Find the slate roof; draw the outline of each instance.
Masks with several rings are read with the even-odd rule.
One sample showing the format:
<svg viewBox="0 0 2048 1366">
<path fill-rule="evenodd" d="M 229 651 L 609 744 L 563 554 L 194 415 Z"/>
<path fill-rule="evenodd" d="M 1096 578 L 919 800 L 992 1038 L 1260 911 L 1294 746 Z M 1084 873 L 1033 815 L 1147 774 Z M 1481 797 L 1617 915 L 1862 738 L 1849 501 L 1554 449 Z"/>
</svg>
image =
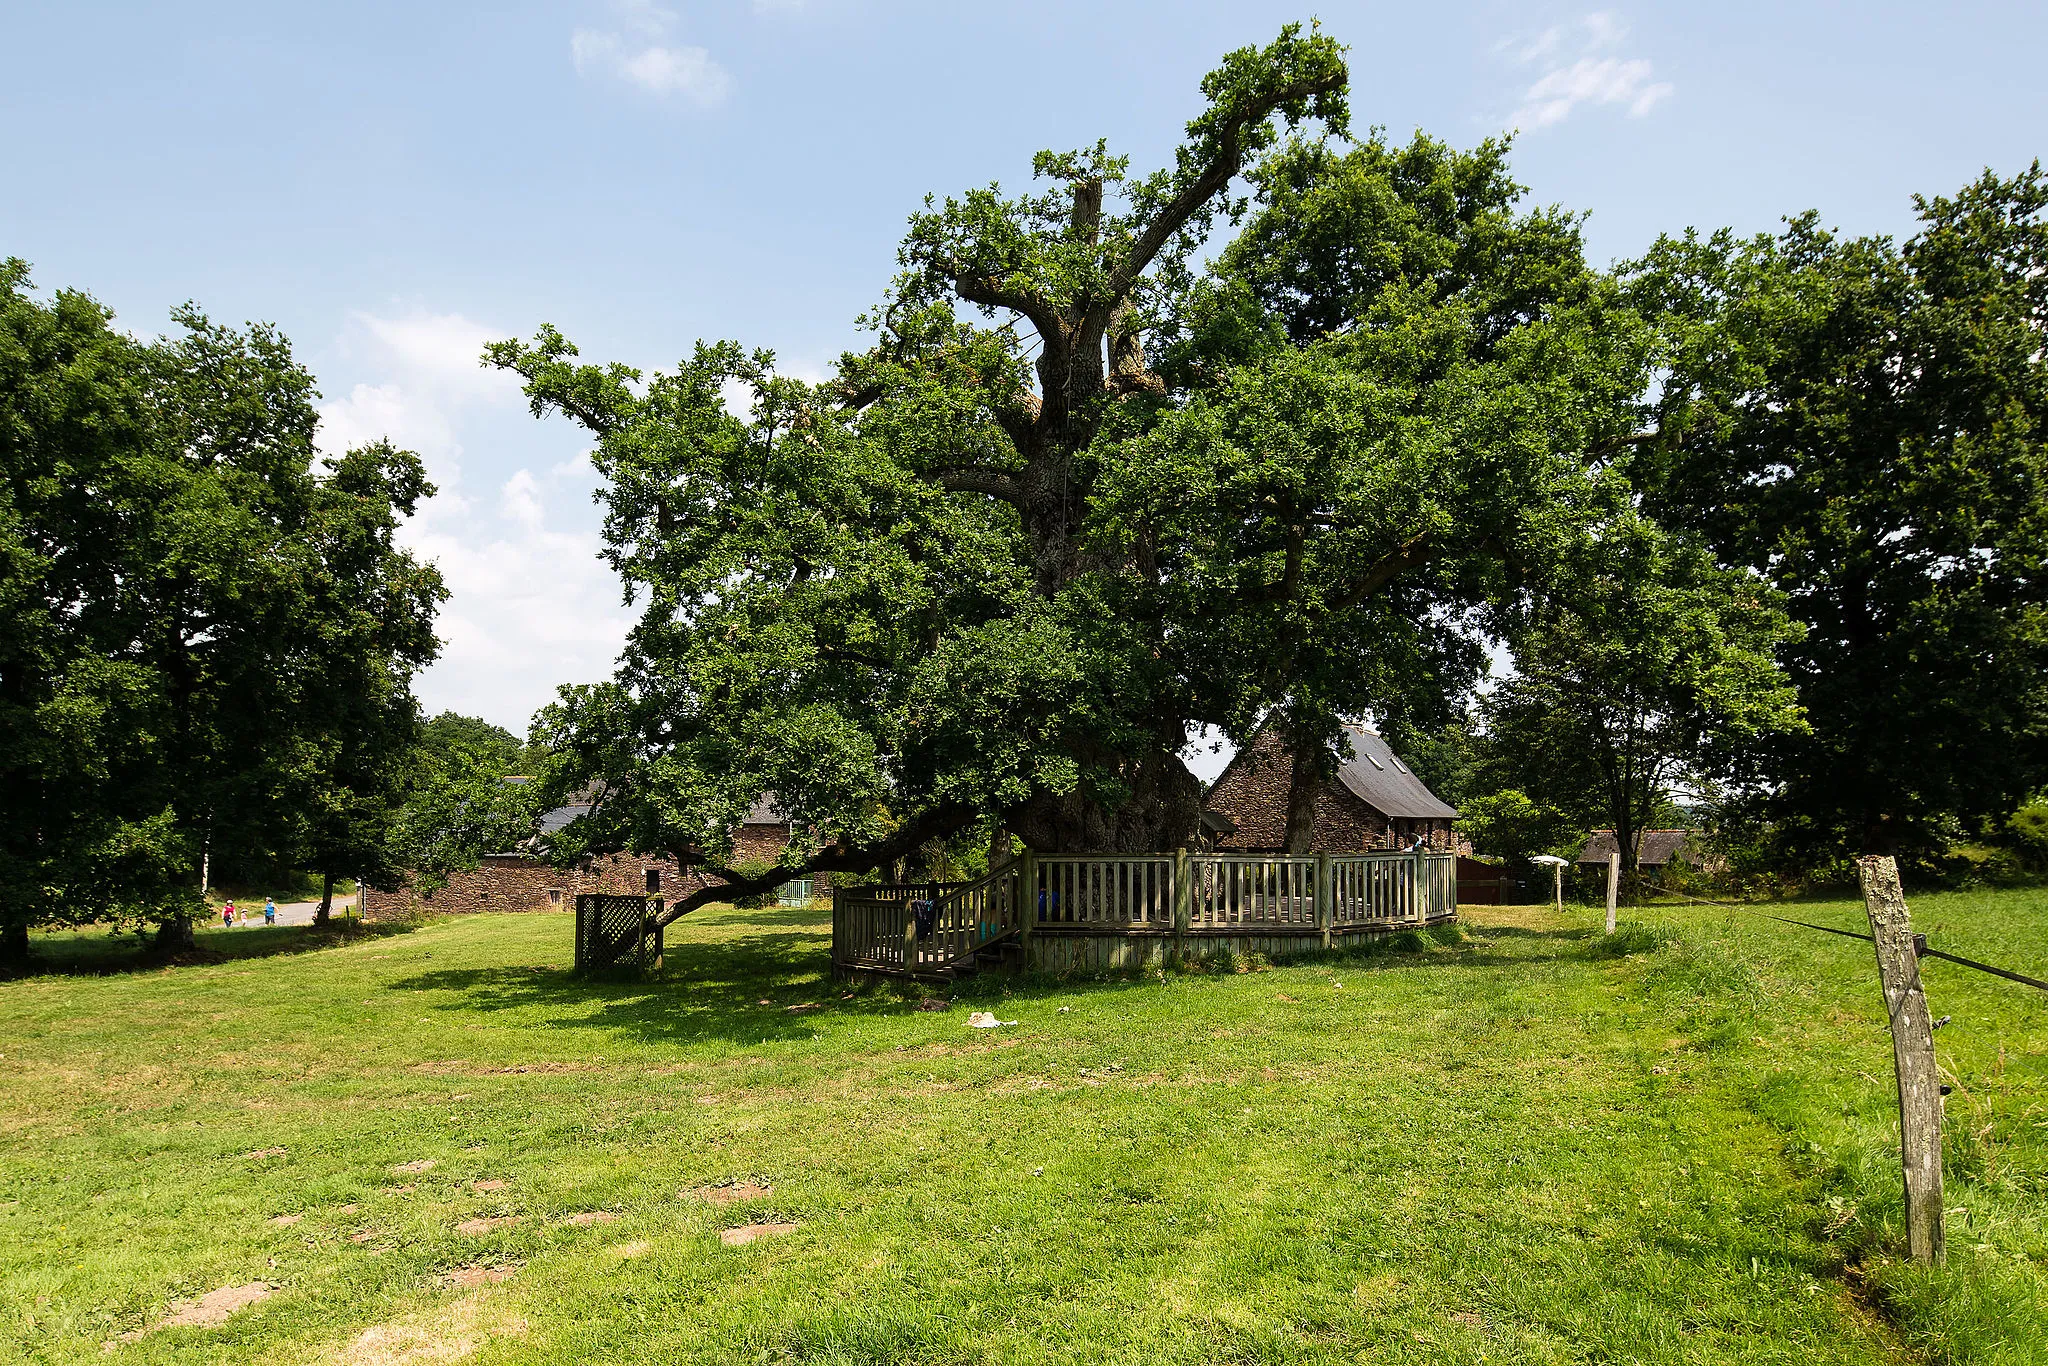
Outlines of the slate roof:
<svg viewBox="0 0 2048 1366">
<path fill-rule="evenodd" d="M 560 831 L 577 818 L 587 815 L 592 810 L 594 793 L 587 792 L 576 794 L 585 800 L 574 801 L 550 810 L 541 816 L 538 829 L 539 834 L 552 834 Z M 743 823 L 747 825 L 787 825 L 787 818 L 777 806 L 775 794 L 770 793 L 757 800 L 744 817 Z M 521 778 L 505 780 L 525 782 L 529 780 Z"/>
<path fill-rule="evenodd" d="M 1639 832 L 1638 842 L 1638 864 L 1644 867 L 1662 867 L 1677 857 L 1691 862 L 1693 852 L 1686 847 L 1691 831 L 1684 829 L 1650 829 Z M 1592 832 L 1578 856 L 1577 862 L 1604 865 L 1617 849 L 1616 835 L 1611 829 Z"/>
<path fill-rule="evenodd" d="M 1351 742 L 1351 757 L 1338 769 L 1338 781 L 1352 793 L 1388 817 L 1455 819 L 1457 811 L 1436 797 L 1378 734 L 1360 725 L 1346 725 Z"/>
</svg>

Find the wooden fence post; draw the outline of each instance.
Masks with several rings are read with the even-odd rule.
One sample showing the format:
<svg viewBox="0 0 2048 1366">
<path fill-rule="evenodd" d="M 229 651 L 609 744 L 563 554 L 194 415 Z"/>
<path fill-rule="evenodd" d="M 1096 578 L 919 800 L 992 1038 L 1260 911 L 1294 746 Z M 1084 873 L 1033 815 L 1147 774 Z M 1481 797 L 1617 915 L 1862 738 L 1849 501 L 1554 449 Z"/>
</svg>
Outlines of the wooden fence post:
<svg viewBox="0 0 2048 1366">
<path fill-rule="evenodd" d="M 1027 846 L 1017 860 L 1019 887 L 1020 942 L 1029 947 L 1038 917 L 1038 898 L 1035 853 Z"/>
<path fill-rule="evenodd" d="M 1176 850 L 1173 868 L 1173 890 L 1172 897 L 1174 936 L 1174 955 L 1176 963 L 1184 961 L 1185 939 L 1191 919 L 1192 889 L 1192 864 L 1188 850 L 1183 846 Z"/>
<path fill-rule="evenodd" d="M 1620 865 L 1620 857 L 1618 849 L 1610 854 L 1608 860 L 1606 895 L 1606 911 L 1605 932 L 1610 935 L 1616 932 L 1617 924 L 1617 902 Z"/>
<path fill-rule="evenodd" d="M 1332 870 L 1330 855 L 1325 852 L 1317 854 L 1316 877 L 1316 910 L 1317 922 L 1321 932 L 1322 945 L 1325 950 L 1331 949 L 1333 942 L 1333 889 L 1331 881 Z"/>
<path fill-rule="evenodd" d="M 1902 1160 L 1909 1251 L 1914 1260 L 1929 1266 L 1944 1259 L 1941 1086 L 1933 1045 L 1930 1012 L 1919 977 L 1916 948 L 1895 862 L 1891 856 L 1862 856 L 1857 860 L 1893 1042 L 1900 1108 Z"/>
</svg>

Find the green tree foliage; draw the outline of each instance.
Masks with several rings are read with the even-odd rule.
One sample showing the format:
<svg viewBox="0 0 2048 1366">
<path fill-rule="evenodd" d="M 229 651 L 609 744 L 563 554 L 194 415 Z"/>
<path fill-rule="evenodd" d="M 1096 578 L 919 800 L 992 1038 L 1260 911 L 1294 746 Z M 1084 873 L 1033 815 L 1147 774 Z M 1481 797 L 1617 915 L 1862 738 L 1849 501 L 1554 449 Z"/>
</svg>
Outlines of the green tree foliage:
<svg viewBox="0 0 2048 1366">
<path fill-rule="evenodd" d="M 1781 734 L 1761 756 L 1768 787 L 1755 804 L 1789 860 L 1829 862 L 1848 850 L 1928 852 L 1946 827 L 2004 817 L 2048 770 L 2048 418 L 2048 183 L 2037 166 L 2010 180 L 1987 174 L 1954 197 L 1919 201 L 1920 232 L 1902 246 L 1880 238 L 1844 239 L 1802 215 L 1776 237 L 1665 239 L 1627 273 L 1636 302 L 1666 326 L 1668 374 L 1632 469 L 1653 516 L 1706 539 L 1726 564 L 1753 569 L 1782 590 L 1806 634 L 1782 650 L 1812 729 Z"/>
<path fill-rule="evenodd" d="M 435 761 L 446 764 L 459 751 L 466 751 L 495 776 L 525 775 L 530 767 L 537 767 L 542 756 L 533 753 L 511 732 L 482 719 L 445 711 L 425 721 L 421 733 L 421 743 Z"/>
<path fill-rule="evenodd" d="M 328 463 L 328 476 L 319 483 L 300 547 L 310 555 L 299 645 L 309 656 L 300 669 L 299 721 L 314 747 L 298 858 L 323 875 L 316 924 L 329 921 L 336 874 L 389 881 L 393 823 L 415 780 L 420 722 L 411 689 L 412 674 L 438 653 L 432 614 L 445 594 L 437 574 L 420 566 L 393 543 L 397 527 L 431 491 L 418 458 L 379 441 Z"/>
<path fill-rule="evenodd" d="M 1585 266 L 1574 220 L 1554 210 L 1521 213 L 1502 142 L 1460 153 L 1421 135 L 1397 149 L 1376 138 L 1343 152 L 1304 139 L 1282 148 L 1253 175 L 1256 211 L 1211 276 L 1192 283 L 1162 345 L 1178 405 L 1115 450 L 1103 480 L 1103 519 L 1144 553 L 1131 615 L 1165 619 L 1177 667 L 1196 686 L 1195 705 L 1242 745 L 1269 711 L 1281 714 L 1295 758 L 1287 844 L 1306 849 L 1316 792 L 1334 770 L 1342 719 L 1371 713 L 1408 726 L 1445 723 L 1484 663 L 1483 637 L 1511 632 L 1531 588 L 1556 574 L 1562 553 L 1626 511 L 1627 489 L 1602 463 L 1633 429 L 1630 401 L 1644 381 L 1650 335 Z"/>
<path fill-rule="evenodd" d="M 1676 544 L 1644 523 L 1612 526 L 1574 558 L 1573 572 L 1543 598 L 1514 636 L 1516 672 L 1483 699 L 1491 764 L 1514 775 L 1528 796 L 1541 806 L 1587 821 L 1596 817 L 1616 832 L 1626 872 L 1637 868 L 1638 837 L 1679 790 L 1698 792 L 1747 777 L 1758 744 L 1801 728 L 1794 690 L 1773 655 L 1799 637 L 1778 593 L 1745 571 L 1723 569 L 1705 552 Z"/>
<path fill-rule="evenodd" d="M 1552 805 L 1540 802 L 1520 790 L 1510 788 L 1464 799 L 1459 805 L 1457 830 L 1469 839 L 1476 854 L 1502 858 L 1521 876 L 1529 875 L 1531 855 L 1545 853 L 1575 858 L 1586 827 L 1584 821 Z"/>
<path fill-rule="evenodd" d="M 1584 267 L 1568 216 L 1518 213 L 1500 145 L 1461 155 L 1429 141 L 1336 150 L 1282 129 L 1307 126 L 1344 147 L 1346 70 L 1330 39 L 1290 27 L 1270 47 L 1233 52 L 1202 86 L 1207 103 L 1168 169 L 1140 179 L 1104 147 L 1037 158 L 1050 192 L 1010 198 L 994 187 L 933 204 L 912 219 L 895 287 L 870 320 L 877 342 L 818 387 L 775 376 L 770 355 L 705 344 L 668 375 L 584 364 L 553 329 L 489 353 L 524 378 L 535 412 L 563 412 L 592 430 L 607 489 L 609 556 L 647 606 L 611 683 L 569 690 L 539 726 L 559 758 L 554 791 L 600 779 L 604 794 L 577 847 L 659 849 L 702 858 L 747 892 L 761 881 L 727 865 L 727 831 L 764 790 L 834 841 L 820 854 L 792 848 L 778 870 L 871 868 L 991 816 L 1037 849 L 1155 849 L 1186 840 L 1195 827 L 1199 789 L 1177 756 L 1193 724 L 1218 723 L 1240 740 L 1277 709 L 1331 762 L 1339 717 L 1373 709 L 1441 719 L 1480 665 L 1479 633 L 1505 628 L 1564 551 L 1627 510 L 1626 489 L 1602 463 L 1625 446 L 1652 339 Z M 1251 212 L 1244 240 L 1211 272 L 1189 264 L 1203 237 L 1240 207 Z M 1231 200 L 1232 180 L 1249 172 L 1258 208 Z M 743 418 L 725 406 L 732 380 L 753 396 Z"/>
<path fill-rule="evenodd" d="M 372 884 L 393 888 L 403 882 L 419 893 L 440 890 L 455 874 L 476 870 L 483 855 L 524 849 L 535 836 L 536 819 L 542 814 L 541 787 L 534 782 L 506 778 L 492 748 L 458 743 L 442 751 L 422 747 L 403 798 L 382 830 L 385 840 Z"/>
<path fill-rule="evenodd" d="M 317 849 L 337 857 L 362 847 L 345 829 L 390 786 L 378 773 L 401 738 L 410 749 L 410 673 L 432 656 L 431 614 L 443 594 L 438 576 L 391 547 L 390 526 L 428 491 L 416 457 L 378 444 L 315 472 L 313 383 L 274 328 L 224 329 L 189 307 L 175 313 L 179 334 L 151 343 L 116 332 L 105 309 L 80 292 L 34 299 L 23 263 L 0 267 L 0 741 L 0 943 L 8 957 L 25 955 L 29 925 L 124 917 L 158 924 L 165 945 L 188 944 L 204 858 L 228 866 L 281 866 Z"/>
</svg>

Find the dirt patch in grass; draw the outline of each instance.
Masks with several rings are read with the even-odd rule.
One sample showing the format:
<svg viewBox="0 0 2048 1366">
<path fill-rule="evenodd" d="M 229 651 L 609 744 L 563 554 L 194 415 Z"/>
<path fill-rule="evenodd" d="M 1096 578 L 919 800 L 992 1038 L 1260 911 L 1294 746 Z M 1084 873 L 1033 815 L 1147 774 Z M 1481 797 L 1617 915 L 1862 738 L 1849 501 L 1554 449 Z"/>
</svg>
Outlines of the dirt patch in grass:
<svg viewBox="0 0 2048 1366">
<path fill-rule="evenodd" d="M 748 1225 L 722 1230 L 720 1234 L 721 1242 L 726 1246 L 741 1246 L 765 1237 L 778 1236 L 795 1231 L 799 1225 L 792 1223 L 755 1223 Z"/>
<path fill-rule="evenodd" d="M 734 1181 L 702 1187 L 690 1192 L 695 1197 L 717 1206 L 724 1206 L 762 1197 L 772 1193 L 772 1186 L 745 1181 Z"/>
<path fill-rule="evenodd" d="M 524 1263 L 512 1263 L 501 1265 L 488 1265 L 476 1264 L 456 1268 L 444 1274 L 440 1279 L 446 1284 L 462 1288 L 472 1289 L 488 1284 L 500 1283 L 514 1276 Z"/>
<path fill-rule="evenodd" d="M 249 1152 L 242 1155 L 244 1159 L 257 1160 L 287 1155 L 287 1148 L 279 1146 Z"/>
<path fill-rule="evenodd" d="M 651 1249 L 651 1244 L 644 1240 L 637 1240 L 619 1245 L 609 1249 L 612 1255 L 622 1260 L 632 1260 L 646 1255 Z"/>
<path fill-rule="evenodd" d="M 396 1165 L 392 1169 L 395 1173 L 404 1174 L 421 1174 L 431 1170 L 438 1165 L 438 1161 L 434 1159 L 421 1159 L 410 1162 Z"/>
<path fill-rule="evenodd" d="M 480 1236 L 519 1222 L 520 1216 L 478 1217 L 455 1224 L 455 1231 L 470 1236 Z"/>
<path fill-rule="evenodd" d="M 569 1214 L 565 1222 L 574 1227 L 585 1227 L 600 1223 L 616 1221 L 619 1217 L 616 1213 L 609 1211 L 586 1211 Z"/>
<path fill-rule="evenodd" d="M 369 1328 L 328 1360 L 336 1366 L 441 1366 L 466 1359 L 492 1338 L 522 1334 L 527 1331 L 526 1321 L 511 1315 L 487 1313 L 487 1292 L 479 1288 L 438 1312 L 416 1315 Z"/>
<path fill-rule="evenodd" d="M 272 1226 L 281 1227 L 288 1227 L 302 1221 L 304 1215 L 294 1214 L 283 1214 L 275 1217 L 268 1221 Z"/>
<path fill-rule="evenodd" d="M 263 1282 L 253 1282 L 245 1285 L 219 1289 L 193 1300 L 175 1302 L 165 1317 L 149 1327 L 122 1334 L 120 1341 L 133 1341 L 157 1330 L 180 1327 L 214 1327 L 226 1322 L 230 1316 L 274 1293 L 276 1287 Z"/>
<path fill-rule="evenodd" d="M 509 1181 L 502 1179 L 475 1180 L 471 1184 L 474 1191 L 481 1193 L 486 1193 L 502 1191 L 508 1188 Z"/>
</svg>

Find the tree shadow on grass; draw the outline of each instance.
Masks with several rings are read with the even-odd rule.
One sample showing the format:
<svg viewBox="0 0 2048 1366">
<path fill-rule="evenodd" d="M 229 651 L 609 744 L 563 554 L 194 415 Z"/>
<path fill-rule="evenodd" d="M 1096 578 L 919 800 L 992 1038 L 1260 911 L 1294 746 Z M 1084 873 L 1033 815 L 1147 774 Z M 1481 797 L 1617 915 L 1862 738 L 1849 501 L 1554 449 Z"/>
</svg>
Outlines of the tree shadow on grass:
<svg viewBox="0 0 2048 1366">
<path fill-rule="evenodd" d="M 421 922 L 409 921 L 363 923 L 340 919 L 325 928 L 308 925 L 245 927 L 229 930 L 200 928 L 195 935 L 199 947 L 194 952 L 166 955 L 159 953 L 146 935 L 126 934 L 109 930 L 65 931 L 32 936 L 30 964 L 11 981 L 41 976 L 110 976 L 306 953 L 412 932 Z"/>
<path fill-rule="evenodd" d="M 1142 990 L 1157 983 L 1159 968 L 1063 975 L 991 972 L 953 983 L 904 983 L 900 978 L 852 984 L 832 976 L 829 927 L 805 907 L 749 912 L 745 931 L 669 943 L 661 972 L 581 975 L 560 967 L 526 966 L 435 969 L 391 981 L 388 991 L 451 991 L 456 997 L 435 1008 L 450 1012 L 538 1011 L 547 1016 L 539 1027 L 560 1030 L 627 1030 L 646 1041 L 677 1045 L 713 1041 L 753 1044 L 808 1038 L 821 1021 L 910 1014 L 926 996 L 954 1000 L 957 1008 Z M 1406 952 L 1384 944 L 1287 960 L 1273 967 L 1325 966 L 1347 972 L 1536 966 L 1559 961 L 1585 961 L 1593 931 L 1574 928 L 1543 930 L 1484 927 L 1458 945 L 1433 945 L 1418 936 L 1418 947 Z M 1165 971 L 1235 975 L 1235 968 L 1206 965 Z M 1513 951 L 1488 949 L 1485 940 L 1513 941 Z"/>
</svg>

